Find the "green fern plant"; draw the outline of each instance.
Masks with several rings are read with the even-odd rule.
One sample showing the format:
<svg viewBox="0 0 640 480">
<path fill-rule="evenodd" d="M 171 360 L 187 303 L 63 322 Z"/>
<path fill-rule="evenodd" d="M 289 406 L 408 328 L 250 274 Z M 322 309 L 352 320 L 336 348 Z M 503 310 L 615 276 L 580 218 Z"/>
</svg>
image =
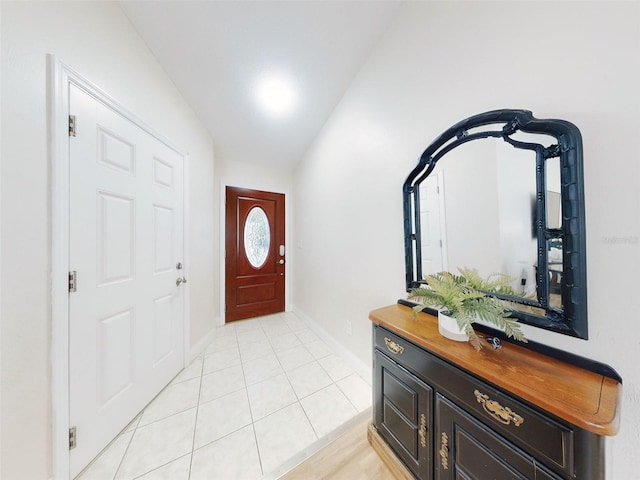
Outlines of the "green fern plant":
<svg viewBox="0 0 640 480">
<path fill-rule="evenodd" d="M 510 317 L 509 304 L 511 303 L 486 294 L 493 293 L 516 296 L 518 295 L 510 285 L 510 277 L 500 274 L 493 274 L 486 278 L 482 278 L 475 269 L 459 268 L 460 276 L 449 272 L 442 272 L 425 277 L 428 286 L 414 289 L 409 294 L 409 299 L 418 301 L 420 304 L 414 307 L 414 316 L 428 307 L 440 307 L 444 313 L 456 319 L 458 325 L 465 333 L 470 343 L 478 350 L 482 349 L 482 344 L 472 325 L 475 320 L 479 319 L 491 323 L 505 332 L 507 336 L 525 342 L 527 341 L 516 319 Z"/>
</svg>

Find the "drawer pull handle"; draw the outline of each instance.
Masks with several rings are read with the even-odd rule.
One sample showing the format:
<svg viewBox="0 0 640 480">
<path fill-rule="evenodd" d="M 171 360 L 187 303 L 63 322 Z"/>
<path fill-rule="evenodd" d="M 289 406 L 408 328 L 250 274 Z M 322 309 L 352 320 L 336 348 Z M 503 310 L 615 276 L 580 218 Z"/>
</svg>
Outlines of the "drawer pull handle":
<svg viewBox="0 0 640 480">
<path fill-rule="evenodd" d="M 448 470 L 448 456 L 449 452 L 448 443 L 448 437 L 446 433 L 442 431 L 441 438 L 441 444 L 440 448 L 438 452 L 441 460 L 441 464 L 444 470 Z"/>
<path fill-rule="evenodd" d="M 387 347 L 392 353 L 397 354 L 402 354 L 404 351 L 404 347 L 403 347 L 389 338 L 385 337 L 384 340 Z"/>
<path fill-rule="evenodd" d="M 515 413 L 508 407 L 504 407 L 496 401 L 490 399 L 488 395 L 482 393 L 475 389 L 474 394 L 478 402 L 483 406 L 483 409 L 495 419 L 503 424 L 508 425 L 512 422 L 518 428 L 524 421 L 523 417 Z"/>
<path fill-rule="evenodd" d="M 420 426 L 419 430 L 420 442 L 422 447 L 426 447 L 427 446 L 426 439 L 426 434 L 427 430 L 426 423 L 426 419 L 425 414 L 421 414 L 420 421 Z"/>
</svg>

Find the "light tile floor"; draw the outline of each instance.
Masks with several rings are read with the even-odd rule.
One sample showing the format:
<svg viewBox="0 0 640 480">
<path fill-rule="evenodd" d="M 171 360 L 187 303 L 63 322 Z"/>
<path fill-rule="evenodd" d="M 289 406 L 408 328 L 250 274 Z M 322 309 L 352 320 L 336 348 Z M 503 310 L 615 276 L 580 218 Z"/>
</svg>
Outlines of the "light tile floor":
<svg viewBox="0 0 640 480">
<path fill-rule="evenodd" d="M 314 444 L 371 406 L 371 387 L 341 358 L 294 314 L 284 313 L 229 324 L 217 328 L 212 342 L 205 351 L 180 373 L 76 480 L 161 480 L 254 480 L 273 476 L 284 463 L 301 452 L 311 450 Z"/>
</svg>

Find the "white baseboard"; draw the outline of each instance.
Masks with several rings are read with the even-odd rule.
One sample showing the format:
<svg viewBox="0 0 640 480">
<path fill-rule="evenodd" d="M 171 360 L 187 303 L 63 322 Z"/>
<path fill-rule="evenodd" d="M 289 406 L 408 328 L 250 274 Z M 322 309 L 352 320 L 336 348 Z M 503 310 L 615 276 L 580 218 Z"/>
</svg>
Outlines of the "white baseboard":
<svg viewBox="0 0 640 480">
<path fill-rule="evenodd" d="M 208 345 L 212 342 L 214 338 L 215 328 L 213 328 L 206 334 L 194 345 L 190 347 L 188 354 L 188 361 L 187 365 L 191 363 L 195 358 L 205 350 Z"/>
<path fill-rule="evenodd" d="M 372 369 L 368 366 L 359 358 L 339 342 L 309 316 L 296 306 L 292 304 L 292 312 L 297 316 L 341 357 L 343 358 L 352 369 L 370 385 L 372 382 Z"/>
</svg>

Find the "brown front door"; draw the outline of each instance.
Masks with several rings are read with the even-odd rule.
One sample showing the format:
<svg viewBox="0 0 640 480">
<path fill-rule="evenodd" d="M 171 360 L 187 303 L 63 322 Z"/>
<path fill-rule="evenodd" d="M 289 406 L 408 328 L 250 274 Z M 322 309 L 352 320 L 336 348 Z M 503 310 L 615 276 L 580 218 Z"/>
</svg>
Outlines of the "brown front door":
<svg viewBox="0 0 640 480">
<path fill-rule="evenodd" d="M 225 217 L 226 239 L 226 279 L 225 292 L 226 308 L 225 321 L 232 321 L 280 312 L 285 310 L 285 196 L 281 194 L 226 186 L 226 212 Z"/>
</svg>

